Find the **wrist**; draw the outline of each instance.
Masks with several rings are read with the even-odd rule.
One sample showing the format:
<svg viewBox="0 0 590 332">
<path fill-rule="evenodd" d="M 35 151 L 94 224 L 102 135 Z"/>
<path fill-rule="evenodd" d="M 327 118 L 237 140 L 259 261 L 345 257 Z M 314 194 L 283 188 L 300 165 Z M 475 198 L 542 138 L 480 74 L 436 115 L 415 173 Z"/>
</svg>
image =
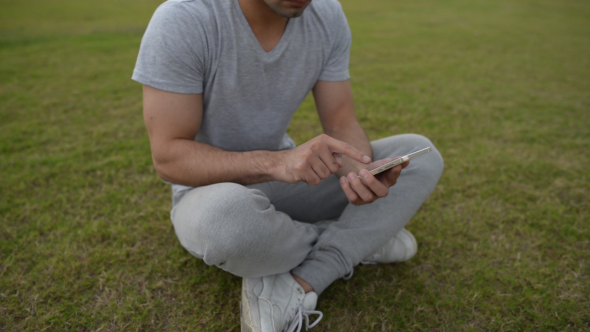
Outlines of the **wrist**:
<svg viewBox="0 0 590 332">
<path fill-rule="evenodd" d="M 267 181 L 276 181 L 281 179 L 281 175 L 284 168 L 283 162 L 285 151 L 257 151 L 262 155 L 256 156 L 259 161 L 258 166 L 258 171 L 261 176 Z"/>
</svg>

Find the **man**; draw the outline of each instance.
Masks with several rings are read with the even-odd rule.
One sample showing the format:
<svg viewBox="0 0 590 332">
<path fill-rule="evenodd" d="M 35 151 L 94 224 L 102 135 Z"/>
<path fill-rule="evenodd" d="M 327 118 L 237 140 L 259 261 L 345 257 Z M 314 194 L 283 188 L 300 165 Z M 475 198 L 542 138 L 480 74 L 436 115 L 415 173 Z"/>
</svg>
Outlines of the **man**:
<svg viewBox="0 0 590 332">
<path fill-rule="evenodd" d="M 435 187 L 443 168 L 442 158 L 428 139 L 418 135 L 397 135 L 371 143 L 355 117 L 348 68 L 351 33 L 340 5 L 336 0 L 170 0 L 158 8 L 145 32 L 133 78 L 144 85 L 144 118 L 149 135 L 155 168 L 163 180 L 173 184 L 173 206 L 171 217 L 179 241 L 187 251 L 205 262 L 242 277 L 242 331 L 277 331 L 301 329 L 305 316 L 313 312 L 320 315 L 312 327 L 321 319 L 321 313 L 314 311 L 318 295 L 336 279 L 352 275 L 353 267 L 361 262 L 386 263 L 408 260 L 416 253 L 417 246 L 413 235 L 403 228 Z M 321 123 L 325 133 L 297 147 L 285 133 L 292 115 L 311 90 L 314 96 Z M 375 176 L 366 171 L 400 156 L 431 145 L 434 152 Z"/>
</svg>

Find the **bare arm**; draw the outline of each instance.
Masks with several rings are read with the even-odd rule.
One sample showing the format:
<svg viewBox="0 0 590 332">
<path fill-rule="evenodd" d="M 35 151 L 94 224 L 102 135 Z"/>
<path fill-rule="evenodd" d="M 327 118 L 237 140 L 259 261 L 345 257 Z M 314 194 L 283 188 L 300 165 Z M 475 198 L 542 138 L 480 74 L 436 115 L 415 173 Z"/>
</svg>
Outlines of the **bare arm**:
<svg viewBox="0 0 590 332">
<path fill-rule="evenodd" d="M 203 110 L 202 94 L 180 94 L 163 91 L 143 85 L 144 119 L 149 135 L 153 162 L 158 173 L 163 179 L 174 183 L 192 186 L 200 186 L 223 182 L 231 182 L 246 184 L 275 180 L 292 183 L 304 181 L 314 185 L 338 169 L 337 161 L 332 157 L 332 153 L 342 153 L 362 162 L 364 155 L 347 144 L 323 135 L 316 138 L 292 150 L 275 152 L 267 151 L 232 152 L 223 150 L 210 145 L 194 141 L 202 122 Z"/>
<path fill-rule="evenodd" d="M 368 138 L 359 123 L 354 112 L 353 97 L 350 81 L 334 82 L 318 81 L 313 90 L 315 102 L 323 129 L 326 134 L 337 139 L 348 143 L 372 158 L 372 149 Z M 366 168 L 367 165 L 355 161 L 344 156 L 344 166 L 336 173 L 341 176 L 353 172 L 357 173 L 362 169 Z"/>
<path fill-rule="evenodd" d="M 180 94 L 167 92 L 144 85 L 143 90 L 144 119 L 149 135 L 153 162 L 156 170 L 163 179 L 174 183 L 192 186 L 198 186 L 221 182 L 235 182 L 246 184 L 271 180 L 271 171 L 275 163 L 269 152 L 262 151 L 242 152 L 228 152 L 194 140 L 201 125 L 203 111 L 202 102 L 202 94 Z"/>
<path fill-rule="evenodd" d="M 349 81 L 337 82 L 328 82 L 318 81 L 313 91 L 316 104 L 324 132 L 328 135 L 350 144 L 372 157 L 372 151 L 369 140 L 355 116 L 351 86 Z M 356 205 L 366 204 L 388 195 L 389 187 L 394 186 L 402 169 L 407 166 L 409 162 L 395 167 L 376 176 L 371 175 L 366 169 L 371 169 L 386 163 L 392 159 L 379 160 L 369 165 L 359 163 L 349 158 L 345 158 L 343 167 L 336 174 L 341 175 L 340 184 L 350 202 Z"/>
</svg>

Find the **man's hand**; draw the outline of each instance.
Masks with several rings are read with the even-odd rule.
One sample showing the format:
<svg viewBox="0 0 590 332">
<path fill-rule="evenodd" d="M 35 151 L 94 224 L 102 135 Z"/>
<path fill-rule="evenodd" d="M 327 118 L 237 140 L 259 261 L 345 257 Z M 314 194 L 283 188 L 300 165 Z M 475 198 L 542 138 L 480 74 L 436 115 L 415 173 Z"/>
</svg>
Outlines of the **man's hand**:
<svg viewBox="0 0 590 332">
<path fill-rule="evenodd" d="M 388 196 L 390 186 L 395 185 L 402 169 L 409 165 L 409 161 L 374 176 L 370 174 L 369 170 L 376 168 L 398 158 L 390 159 L 388 158 L 371 163 L 367 168 L 360 171 L 358 177 L 354 172 L 350 172 L 347 177 L 342 176 L 340 179 L 341 186 L 349 201 L 355 205 L 362 205 L 374 202 L 375 200 Z"/>
<path fill-rule="evenodd" d="M 291 183 L 295 183 L 303 181 L 311 185 L 318 185 L 323 179 L 327 179 L 330 175 L 335 173 L 343 166 L 342 161 L 339 155 L 343 154 L 366 165 L 371 162 L 370 158 L 347 143 L 335 139 L 327 135 L 323 134 L 293 149 L 282 152 L 276 177 L 276 180 Z"/>
</svg>

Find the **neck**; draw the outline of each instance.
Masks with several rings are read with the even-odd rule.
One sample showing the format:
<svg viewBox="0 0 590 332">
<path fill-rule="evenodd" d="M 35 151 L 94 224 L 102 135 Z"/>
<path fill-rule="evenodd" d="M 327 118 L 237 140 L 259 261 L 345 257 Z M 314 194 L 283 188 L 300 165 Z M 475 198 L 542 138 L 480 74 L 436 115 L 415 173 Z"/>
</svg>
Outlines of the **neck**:
<svg viewBox="0 0 590 332">
<path fill-rule="evenodd" d="M 285 28 L 289 19 L 281 16 L 275 12 L 262 0 L 237 0 L 249 24 L 254 31 L 257 31 L 269 29 L 278 29 L 282 32 Z"/>
</svg>

